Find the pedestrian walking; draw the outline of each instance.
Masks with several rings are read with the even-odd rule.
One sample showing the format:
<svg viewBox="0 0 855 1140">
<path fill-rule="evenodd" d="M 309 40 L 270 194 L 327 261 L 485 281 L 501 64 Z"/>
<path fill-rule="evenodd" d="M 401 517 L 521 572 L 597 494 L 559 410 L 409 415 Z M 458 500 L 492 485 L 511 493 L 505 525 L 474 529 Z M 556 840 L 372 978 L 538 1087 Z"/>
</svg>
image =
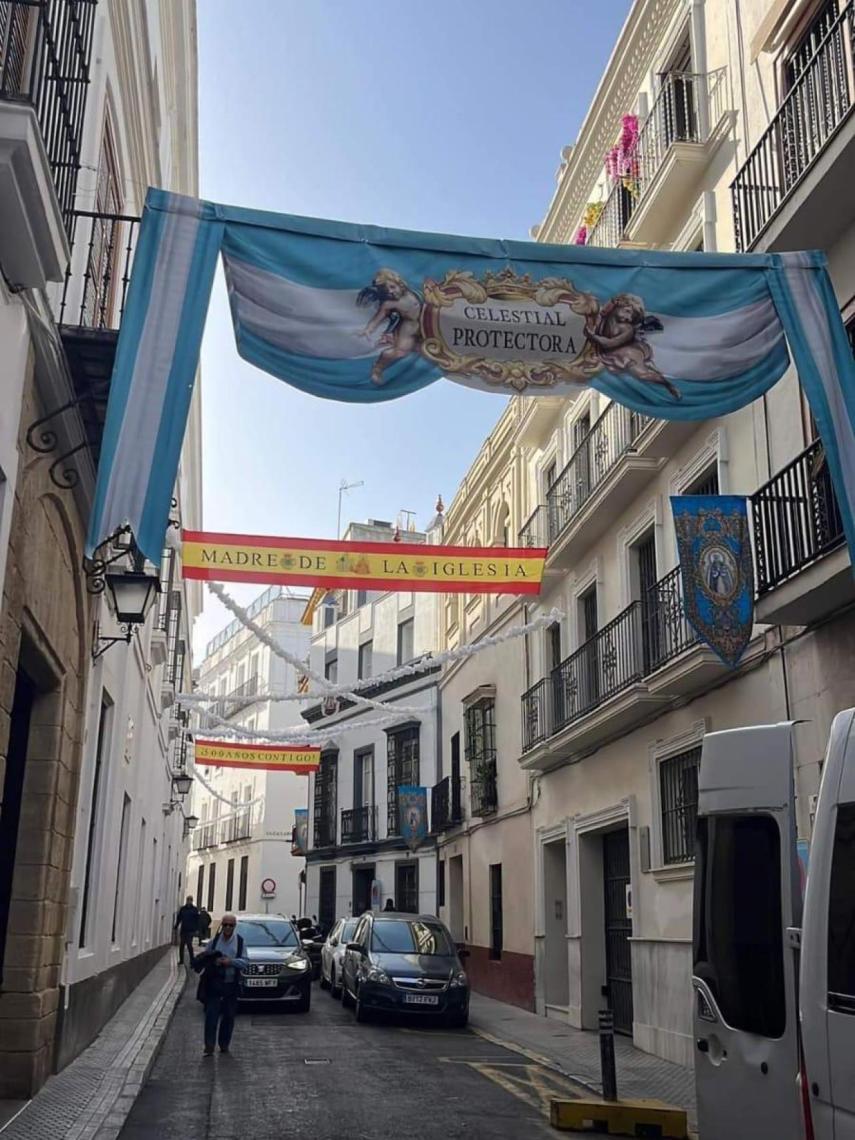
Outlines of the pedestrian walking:
<svg viewBox="0 0 855 1140">
<path fill-rule="evenodd" d="M 205 941 L 210 937 L 210 932 L 212 919 L 210 914 L 203 906 L 199 912 L 199 921 L 198 940 L 200 944 Z"/>
<path fill-rule="evenodd" d="M 213 1056 L 216 1043 L 223 1054 L 229 1052 L 237 1006 L 240 971 L 248 966 L 243 937 L 236 932 L 236 917 L 232 914 L 224 914 L 219 930 L 210 943 L 193 961 L 193 969 L 201 975 L 196 997 L 204 1003 L 204 1057 Z"/>
<path fill-rule="evenodd" d="M 192 966 L 194 957 L 192 946 L 192 939 L 198 934 L 199 926 L 199 910 L 193 903 L 193 895 L 188 895 L 184 904 L 177 913 L 173 929 L 179 931 L 179 944 L 178 959 L 179 965 L 183 965 L 184 951 L 186 945 L 188 955 L 188 965 Z"/>
</svg>

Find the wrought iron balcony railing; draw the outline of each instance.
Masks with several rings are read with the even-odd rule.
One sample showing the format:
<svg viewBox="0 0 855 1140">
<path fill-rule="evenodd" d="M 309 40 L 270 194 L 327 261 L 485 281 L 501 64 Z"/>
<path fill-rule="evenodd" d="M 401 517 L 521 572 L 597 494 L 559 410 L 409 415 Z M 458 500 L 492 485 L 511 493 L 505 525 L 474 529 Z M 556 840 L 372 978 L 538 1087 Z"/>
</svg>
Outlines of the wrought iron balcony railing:
<svg viewBox="0 0 855 1140">
<path fill-rule="evenodd" d="M 194 842 L 195 849 L 200 850 L 217 845 L 218 839 L 218 834 L 217 821 L 212 821 L 201 825 L 195 829 Z"/>
<path fill-rule="evenodd" d="M 70 216 L 71 259 L 58 311 L 58 324 L 68 327 L 118 331 L 124 311 L 138 233 L 140 217 L 82 211 L 73 211 Z"/>
<path fill-rule="evenodd" d="M 731 187 L 737 250 L 750 250 L 813 164 L 852 109 L 855 93 L 853 89 L 853 68 L 855 64 L 855 0 L 851 0 L 832 23 L 799 75 L 768 127 L 738 173 Z"/>
<path fill-rule="evenodd" d="M 522 733 L 523 751 L 527 751 L 550 736 L 549 720 L 549 681 L 544 677 L 522 695 Z"/>
<path fill-rule="evenodd" d="M 473 764 L 470 785 L 470 794 L 472 815 L 476 817 L 488 815 L 496 811 L 498 807 L 497 784 L 497 769 L 495 759 Z"/>
<path fill-rule="evenodd" d="M 756 492 L 751 497 L 758 596 L 763 595 L 845 541 L 842 520 L 821 441 L 817 440 Z"/>
<path fill-rule="evenodd" d="M 70 236 L 73 229 L 73 209 L 79 172 L 95 14 L 97 0 L 0 0 L 0 101 L 25 103 L 33 106 L 39 124 L 59 203 Z"/>
<path fill-rule="evenodd" d="M 523 695 L 521 699 L 523 753 L 530 750 L 630 685 L 649 675 L 696 643 L 698 639 L 684 616 L 680 570 L 676 567 L 653 585 L 640 600 L 633 602 L 611 622 Z"/>
<path fill-rule="evenodd" d="M 539 505 L 524 524 L 519 533 L 519 545 L 528 548 L 540 548 L 548 545 L 548 529 L 547 510 L 544 505 Z"/>
<path fill-rule="evenodd" d="M 344 810 L 341 813 L 341 841 L 343 845 L 362 842 L 373 842 L 376 838 L 376 807 L 371 804 L 357 808 Z"/>
<path fill-rule="evenodd" d="M 228 843 L 251 838 L 251 808 L 247 807 L 238 810 L 228 818 L 222 821 L 220 842 Z"/>
<path fill-rule="evenodd" d="M 322 815 L 316 817 L 314 821 L 313 844 L 314 848 L 321 848 L 334 846 L 336 842 L 336 821 L 334 815 Z"/>
<path fill-rule="evenodd" d="M 461 790 L 462 784 L 460 779 L 453 779 L 449 776 L 442 779 L 431 789 L 431 832 L 436 833 L 462 822 L 463 812 Z"/>
<path fill-rule="evenodd" d="M 588 235 L 586 244 L 599 247 L 614 248 L 624 239 L 626 229 L 635 210 L 643 199 L 674 143 L 703 143 L 708 139 L 710 123 L 716 124 L 722 115 L 724 90 L 723 70 L 706 75 L 683 72 L 669 73 L 662 78 L 662 84 L 653 106 L 640 126 L 634 164 L 631 172 L 613 184 L 596 224 Z"/>
<path fill-rule="evenodd" d="M 588 500 L 620 459 L 633 445 L 652 418 L 612 402 L 605 410 L 579 444 L 567 464 L 547 492 L 547 534 L 549 545 L 553 543 Z"/>
</svg>

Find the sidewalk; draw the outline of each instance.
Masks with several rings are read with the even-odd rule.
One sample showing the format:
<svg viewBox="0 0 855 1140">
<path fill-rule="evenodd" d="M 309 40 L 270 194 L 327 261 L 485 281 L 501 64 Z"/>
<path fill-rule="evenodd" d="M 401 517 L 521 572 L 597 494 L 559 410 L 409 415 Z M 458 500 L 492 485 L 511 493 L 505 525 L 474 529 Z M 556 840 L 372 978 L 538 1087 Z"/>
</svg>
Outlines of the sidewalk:
<svg viewBox="0 0 855 1140">
<path fill-rule="evenodd" d="M 47 1137 L 61 1137 L 65 1140 L 115 1140 L 153 1064 L 155 1056 L 185 983 L 185 971 L 177 966 L 174 949 L 169 947 L 162 958 L 129 996 L 90 1046 L 60 1073 L 50 1077 L 42 1088 L 0 1131 L 1 1140 L 43 1140 Z"/>
<path fill-rule="evenodd" d="M 496 1039 L 558 1069 L 565 1075 L 600 1093 L 601 1085 L 598 1035 L 594 1032 L 579 1030 L 558 1019 L 548 1019 L 473 992 L 470 1001 L 470 1027 L 482 1035 Z M 697 1130 L 693 1071 L 638 1050 L 626 1037 L 615 1035 L 615 1044 L 618 1096 L 637 1098 L 654 1098 L 687 1110 L 690 1129 Z"/>
</svg>

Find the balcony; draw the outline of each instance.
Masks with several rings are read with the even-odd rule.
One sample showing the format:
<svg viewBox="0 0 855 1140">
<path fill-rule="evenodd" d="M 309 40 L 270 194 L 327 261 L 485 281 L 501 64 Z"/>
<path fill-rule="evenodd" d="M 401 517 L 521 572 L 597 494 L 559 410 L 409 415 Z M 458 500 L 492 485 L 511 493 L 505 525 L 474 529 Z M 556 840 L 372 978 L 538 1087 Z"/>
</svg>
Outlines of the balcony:
<svg viewBox="0 0 855 1140">
<path fill-rule="evenodd" d="M 69 239 L 73 229 L 73 211 L 79 170 L 95 12 L 97 0 L 5 0 L 0 5 L 0 215 L 5 220 L 0 233 L 0 262 L 7 280 L 17 286 L 41 289 L 50 281 L 62 281 L 69 258 Z"/>
<path fill-rule="evenodd" d="M 679 72 L 665 75 L 653 107 L 640 125 L 637 149 L 637 173 L 633 179 L 614 183 L 598 220 L 588 237 L 587 245 L 615 248 L 623 243 L 653 245 L 663 244 L 673 236 L 674 221 L 685 212 L 684 206 L 696 196 L 701 177 L 723 136 L 725 83 L 723 70 L 708 75 Z"/>
<path fill-rule="evenodd" d="M 567 464 L 547 492 L 546 515 L 546 537 L 550 548 L 547 563 L 549 568 L 569 568 L 587 548 L 612 526 L 617 515 L 634 500 L 641 490 L 662 465 L 661 457 L 643 454 L 641 444 L 647 430 L 664 423 L 612 403 L 605 410 L 579 444 Z M 608 499 L 608 510 L 603 509 Z"/>
<path fill-rule="evenodd" d="M 376 841 L 376 806 L 369 805 L 353 809 L 343 810 L 341 814 L 341 839 L 342 845 L 348 844 L 372 842 Z"/>
<path fill-rule="evenodd" d="M 851 173 L 855 161 L 855 132 L 853 74 L 855 63 L 855 0 L 851 1 L 831 24 L 742 168 L 731 185 L 737 249 L 741 251 L 829 248 L 853 219 Z"/>
<path fill-rule="evenodd" d="M 757 620 L 768 624 L 807 625 L 825 616 L 855 598 L 855 588 L 839 510 L 821 442 L 815 441 L 752 496 L 752 508 L 758 600 L 756 610 Z"/>
<path fill-rule="evenodd" d="M 217 821 L 213 821 L 208 823 L 203 824 L 195 829 L 194 842 L 194 848 L 197 850 L 203 850 L 217 845 L 218 839 L 218 832 Z"/>
<path fill-rule="evenodd" d="M 615 734 L 639 723 L 668 701 L 703 689 L 726 670 L 710 648 L 701 644 L 684 617 L 680 573 L 677 567 L 653 585 L 643 599 L 634 602 L 521 697 L 523 767 L 544 770 L 584 755 Z"/>
<path fill-rule="evenodd" d="M 313 839 L 313 848 L 318 849 L 335 846 L 336 842 L 336 821 L 334 815 L 316 815 L 314 822 Z"/>
<path fill-rule="evenodd" d="M 495 813 L 498 807 L 497 784 L 497 774 L 496 759 L 491 759 L 473 764 L 471 769 L 470 796 L 471 810 L 473 817 L 482 817 Z"/>
<path fill-rule="evenodd" d="M 438 834 L 462 822 L 463 814 L 460 778 L 453 781 L 450 777 L 446 777 L 433 786 L 431 793 L 431 833 Z"/>
<path fill-rule="evenodd" d="M 220 843 L 230 843 L 249 839 L 251 835 L 251 808 L 247 807 L 237 811 L 231 816 L 222 821 L 221 828 Z"/>
</svg>

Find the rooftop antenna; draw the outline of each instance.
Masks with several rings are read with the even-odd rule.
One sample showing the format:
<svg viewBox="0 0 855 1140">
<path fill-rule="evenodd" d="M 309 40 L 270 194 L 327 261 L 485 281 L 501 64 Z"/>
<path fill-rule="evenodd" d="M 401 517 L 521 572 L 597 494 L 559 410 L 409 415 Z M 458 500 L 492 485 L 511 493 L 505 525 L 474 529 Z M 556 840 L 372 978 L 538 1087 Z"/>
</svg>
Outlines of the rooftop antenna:
<svg viewBox="0 0 855 1140">
<path fill-rule="evenodd" d="M 358 481 L 349 483 L 342 477 L 338 491 L 338 511 L 337 520 L 336 539 L 340 538 L 341 532 L 341 517 L 342 495 L 352 489 L 364 486 L 364 481 Z"/>
</svg>

